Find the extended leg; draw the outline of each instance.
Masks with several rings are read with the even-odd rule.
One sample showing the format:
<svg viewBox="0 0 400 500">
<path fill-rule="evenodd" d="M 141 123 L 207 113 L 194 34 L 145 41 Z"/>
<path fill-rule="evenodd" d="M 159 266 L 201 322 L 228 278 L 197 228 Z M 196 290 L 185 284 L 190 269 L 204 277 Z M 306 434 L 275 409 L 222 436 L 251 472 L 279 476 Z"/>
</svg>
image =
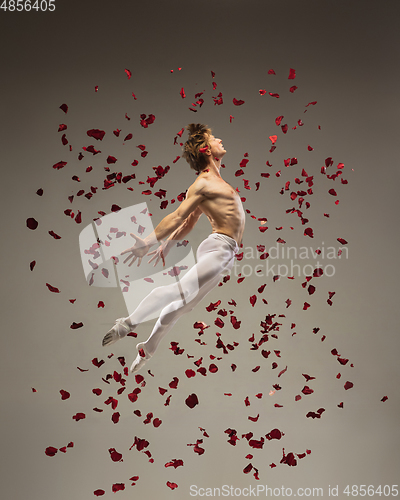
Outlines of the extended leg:
<svg viewBox="0 0 400 500">
<path fill-rule="evenodd" d="M 218 275 L 205 284 L 193 298 L 188 302 L 181 300 L 173 302 L 165 307 L 162 311 L 160 316 L 155 325 L 151 334 L 146 342 L 137 344 L 138 354 L 131 367 L 133 373 L 141 369 L 148 359 L 150 359 L 156 350 L 159 344 L 164 337 L 173 327 L 181 316 L 193 310 L 196 305 L 219 283 L 222 275 Z"/>
</svg>

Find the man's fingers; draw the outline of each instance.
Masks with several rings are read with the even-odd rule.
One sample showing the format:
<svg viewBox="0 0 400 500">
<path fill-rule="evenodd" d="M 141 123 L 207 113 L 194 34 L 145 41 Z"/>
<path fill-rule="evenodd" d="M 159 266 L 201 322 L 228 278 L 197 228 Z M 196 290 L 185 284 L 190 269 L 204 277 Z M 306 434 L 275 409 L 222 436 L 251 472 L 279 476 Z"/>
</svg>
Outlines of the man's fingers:
<svg viewBox="0 0 400 500">
<path fill-rule="evenodd" d="M 128 266 L 131 267 L 134 262 L 136 261 L 137 257 L 138 256 L 134 256 L 133 260 L 131 262 Z"/>
<path fill-rule="evenodd" d="M 132 256 L 128 256 L 123 262 L 125 264 L 131 257 Z M 124 251 L 123 253 L 125 253 Z"/>
</svg>

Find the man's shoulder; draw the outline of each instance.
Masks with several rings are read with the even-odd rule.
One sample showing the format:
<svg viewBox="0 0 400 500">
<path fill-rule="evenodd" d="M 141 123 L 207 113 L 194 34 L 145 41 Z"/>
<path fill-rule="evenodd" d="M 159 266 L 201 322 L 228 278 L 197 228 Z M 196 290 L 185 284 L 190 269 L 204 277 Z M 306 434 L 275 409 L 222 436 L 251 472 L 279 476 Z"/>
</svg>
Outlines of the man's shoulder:
<svg viewBox="0 0 400 500">
<path fill-rule="evenodd" d="M 209 190 L 210 185 L 210 181 L 206 178 L 202 176 L 200 176 L 196 178 L 196 179 L 191 185 L 188 189 L 186 196 L 186 197 L 197 194 L 203 194 L 205 195 Z"/>
</svg>

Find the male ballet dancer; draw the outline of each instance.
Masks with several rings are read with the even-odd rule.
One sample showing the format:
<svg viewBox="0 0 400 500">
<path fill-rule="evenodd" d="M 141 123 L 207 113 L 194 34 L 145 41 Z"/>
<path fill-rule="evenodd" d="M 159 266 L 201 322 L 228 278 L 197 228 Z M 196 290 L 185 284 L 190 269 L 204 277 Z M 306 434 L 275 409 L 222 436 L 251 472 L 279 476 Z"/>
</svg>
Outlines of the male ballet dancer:
<svg viewBox="0 0 400 500">
<path fill-rule="evenodd" d="M 131 372 L 137 372 L 154 353 L 163 337 L 169 332 L 180 316 L 192 310 L 221 280 L 222 274 L 230 271 L 242 240 L 245 222 L 245 215 L 239 195 L 220 175 L 221 159 L 226 153 L 221 140 L 214 137 L 207 125 L 191 124 L 187 127 L 190 136 L 184 146 L 183 156 L 197 173 L 198 177 L 188 190 L 185 199 L 175 211 L 164 218 L 150 235 L 143 239 L 131 233 L 137 242 L 121 254 L 130 254 L 124 262 L 131 260 L 129 267 L 138 259 L 138 267 L 145 254 L 153 255 L 149 262 L 156 260 L 155 265 L 162 259 L 165 266 L 164 257 L 177 240 L 182 240 L 193 228 L 204 212 L 212 225 L 212 232 L 199 246 L 197 252 L 197 262 L 178 283 L 155 288 L 144 298 L 132 314 L 126 318 L 119 318 L 103 340 L 103 346 L 109 345 L 124 337 L 149 316 L 161 308 L 161 313 L 147 341 L 136 345 L 138 353 L 131 367 Z M 148 254 L 149 248 L 161 241 L 158 249 Z"/>
</svg>

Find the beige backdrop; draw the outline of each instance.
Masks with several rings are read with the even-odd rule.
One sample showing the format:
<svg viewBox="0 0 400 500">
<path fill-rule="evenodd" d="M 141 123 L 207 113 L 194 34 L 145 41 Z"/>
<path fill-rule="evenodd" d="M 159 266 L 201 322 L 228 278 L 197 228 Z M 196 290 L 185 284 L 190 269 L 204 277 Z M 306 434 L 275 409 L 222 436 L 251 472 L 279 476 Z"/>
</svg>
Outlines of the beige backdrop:
<svg viewBox="0 0 400 500">
<path fill-rule="evenodd" d="M 398 483 L 399 458 L 398 393 L 398 192 L 398 2 L 344 1 L 204 1 L 200 3 L 72 1 L 56 0 L 56 12 L 1 12 L 2 98 L 1 102 L 2 234 L 2 439 L 1 470 L 4 499 L 89 499 L 100 489 L 110 499 L 113 483 L 126 485 L 115 498 L 196 498 L 208 488 L 232 487 L 245 497 L 248 488 L 267 487 L 298 493 L 298 488 L 323 488 L 324 496 L 336 485 L 340 499 L 347 485 L 391 486 Z M 173 138 L 191 120 L 208 123 L 227 149 L 223 178 L 239 189 L 247 212 L 244 253 L 229 281 L 213 291 L 192 313 L 181 319 L 143 371 L 145 386 L 126 375 L 126 390 L 118 395 L 122 384 L 106 375 L 123 372 L 119 357 L 129 366 L 135 354 L 135 339 L 129 338 L 106 350 L 100 341 L 117 317 L 128 314 L 119 288 L 89 288 L 83 274 L 78 241 L 80 231 L 103 211 L 110 214 L 113 203 L 123 208 L 146 201 L 155 225 L 179 203 L 170 204 L 195 178 L 183 159 L 173 162 L 180 152 Z M 288 279 L 281 264 L 316 265 L 316 248 L 326 251 L 318 260 L 327 273 L 310 281 L 317 290 L 310 296 L 303 275 Z M 289 194 L 308 187 L 301 169 L 314 178 L 313 194 L 306 195 L 302 210 L 309 224 L 287 210 L 300 205 Z M 302 256 L 260 260 L 259 246 L 305 249 Z M 135 173 L 137 179 L 103 190 L 105 176 L 111 172 Z M 268 314 L 280 324 L 258 350 L 253 349 Z M 204 216 L 189 238 L 194 251 L 211 230 Z M 151 188 L 146 181 L 158 164 L 171 170 Z M 320 172 L 329 156 L 334 160 L 326 172 L 333 175 L 339 162 L 344 164 L 341 177 L 331 180 Z M 207 373 L 188 378 L 185 373 L 200 357 Z M 154 320 L 137 327 L 138 338 L 143 341 L 151 331 Z M 87 136 L 87 129 L 102 129 L 107 133 L 101 142 Z M 155 122 L 147 128 L 140 126 L 140 114 L 155 114 Z M 151 457 L 134 447 L 135 437 L 146 440 Z M 283 449 L 297 458 L 295 467 L 282 463 Z M 345 247 L 341 259 L 328 257 L 329 248 Z M 191 410 L 184 402 L 194 392 L 200 403 Z M 67 208 L 82 215 L 82 224 L 63 213 Z M 160 209 L 159 189 L 166 190 L 167 209 Z M 285 434 L 280 440 L 265 438 L 275 428 Z M 76 194 L 92 187 L 98 188 L 91 199 Z M 216 349 L 217 335 L 234 350 Z M 280 115 L 288 126 L 286 135 L 274 120 Z M 242 176 L 235 175 L 243 158 L 249 159 Z M 251 447 L 249 432 L 255 441 L 265 439 L 261 449 Z M 40 223 L 34 231 L 25 226 L 29 217 Z M 199 337 L 196 320 L 210 325 Z M 97 156 L 81 149 L 90 145 L 102 151 Z M 170 342 L 178 342 L 183 354 L 174 355 Z M 135 403 L 127 397 L 136 388 L 142 389 Z M 122 455 L 123 462 L 112 461 L 112 448 Z M 296 157 L 299 163 L 285 168 L 284 160 Z M 208 313 L 205 306 L 220 300 L 218 308 Z M 106 402 L 110 396 L 119 401 L 115 410 Z M 58 450 L 53 458 L 44 453 L 49 446 Z M 305 416 L 322 408 L 321 419 Z M 271 152 L 271 135 L 277 135 L 276 150 Z M 51 167 L 62 160 L 68 163 L 59 171 Z M 204 105 L 192 107 L 201 91 Z M 231 315 L 241 322 L 239 329 L 232 328 Z M 181 467 L 166 466 L 175 459 L 184 461 Z M 168 387 L 175 376 L 180 380 L 176 389 Z M 220 91 L 224 99 L 221 105 L 213 104 Z M 233 447 L 227 430 L 239 438 Z M 95 357 L 105 362 L 98 368 L 91 362 Z M 288 79 L 290 68 L 296 69 L 296 79 Z M 313 238 L 304 234 L 305 227 L 313 228 Z M 117 158 L 115 165 L 106 162 L 109 154 Z M 214 323 L 218 316 L 225 322 L 223 328 Z M 240 106 L 233 105 L 233 98 L 246 101 Z M 215 374 L 209 371 L 211 362 L 219 368 Z M 153 420 L 145 425 L 146 414 L 153 413 Z M 59 107 L 65 102 L 69 107 L 67 115 Z M 67 391 L 71 396 L 63 401 L 60 391 Z M 120 414 L 118 424 L 111 420 L 115 412 Z M 195 453 L 195 443 L 206 452 Z M 276 269 L 267 274 L 267 262 Z M 142 158 L 140 144 L 149 154 Z M 307 385 L 314 393 L 301 393 Z M 52 293 L 46 283 L 60 290 Z M 279 194 L 289 180 L 290 188 Z M 166 482 L 178 484 L 173 491 Z"/>
</svg>

